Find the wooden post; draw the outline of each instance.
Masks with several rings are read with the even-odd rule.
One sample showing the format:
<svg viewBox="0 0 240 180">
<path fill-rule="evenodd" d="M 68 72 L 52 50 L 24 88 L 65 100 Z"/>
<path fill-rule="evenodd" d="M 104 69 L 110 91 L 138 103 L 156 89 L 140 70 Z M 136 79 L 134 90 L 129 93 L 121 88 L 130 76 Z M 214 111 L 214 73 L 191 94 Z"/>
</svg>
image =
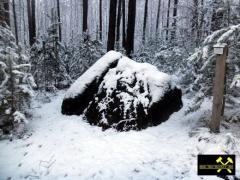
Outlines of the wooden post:
<svg viewBox="0 0 240 180">
<path fill-rule="evenodd" d="M 217 55 L 216 64 L 215 75 L 213 93 L 213 101 L 212 114 L 212 118 L 209 125 L 212 132 L 216 133 L 220 132 L 220 122 L 222 118 L 223 114 L 222 115 L 224 104 L 224 94 L 226 66 L 226 62 L 228 50 L 228 48 L 226 44 L 218 44 L 214 46 L 214 51 Z"/>
</svg>

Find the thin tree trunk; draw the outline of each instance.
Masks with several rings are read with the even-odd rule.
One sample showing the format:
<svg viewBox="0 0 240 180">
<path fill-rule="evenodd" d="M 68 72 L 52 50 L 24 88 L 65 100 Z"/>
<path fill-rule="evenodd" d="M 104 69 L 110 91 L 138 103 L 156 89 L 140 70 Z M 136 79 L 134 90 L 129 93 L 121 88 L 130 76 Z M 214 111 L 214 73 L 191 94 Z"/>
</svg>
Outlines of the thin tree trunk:
<svg viewBox="0 0 240 180">
<path fill-rule="evenodd" d="M 20 27 L 21 27 L 23 28 L 21 32 L 20 31 L 20 36 L 22 40 L 23 38 L 24 45 L 27 46 L 28 42 L 27 43 L 28 36 L 27 38 L 28 33 L 24 33 L 27 31 L 26 28 L 26 21 L 25 23 L 26 18 L 24 18 L 25 16 L 25 10 L 24 1 L 20 0 L 18 1 L 19 5 L 19 9 L 17 9 L 21 12 L 20 15 L 20 23 L 19 21 Z"/>
<path fill-rule="evenodd" d="M 204 4 L 204 0 L 201 0 L 201 11 L 200 15 L 199 26 L 200 30 L 198 32 L 198 37 L 200 38 L 198 38 L 200 42 L 196 45 L 198 46 L 201 41 L 202 41 L 204 33 L 203 32 L 204 18 L 204 12 L 203 11 L 204 7 L 203 9 Z"/>
<path fill-rule="evenodd" d="M 78 6 L 79 8 L 78 3 L 80 1 L 76 0 L 74 1 L 75 5 L 75 18 L 78 19 L 80 19 L 78 17 L 79 13 Z M 79 31 L 79 22 L 77 19 L 76 24 L 76 29 L 77 27 L 76 33 L 80 32 Z M 62 27 L 62 24 L 61 25 Z"/>
<path fill-rule="evenodd" d="M 159 22 L 160 16 L 161 2 L 161 0 L 159 0 L 158 5 L 157 15 L 156 28 L 156 36 L 158 36 L 158 34 Z"/>
<path fill-rule="evenodd" d="M 73 15 L 73 0 L 70 0 L 70 36 L 72 40 L 73 38 L 73 24 L 74 20 Z"/>
<path fill-rule="evenodd" d="M 145 42 L 145 37 L 146 31 L 146 27 L 148 15 L 148 0 L 145 0 L 145 8 L 144 13 L 143 28 L 143 36 L 142 39 L 144 45 Z"/>
<path fill-rule="evenodd" d="M 28 24 L 29 38 L 29 43 L 31 47 L 32 43 L 32 35 L 31 37 L 32 33 L 31 30 L 32 32 L 32 20 L 31 16 L 32 18 L 31 9 L 31 0 L 27 0 L 27 4 L 28 18 Z"/>
<path fill-rule="evenodd" d="M 198 24 L 199 15 L 198 11 L 199 7 L 198 0 L 193 0 L 193 13 L 192 22 L 192 26 L 191 33 L 197 47 L 198 45 L 198 41 L 199 41 L 198 37 L 199 33 L 199 22 Z"/>
<path fill-rule="evenodd" d="M 10 28 L 10 13 L 9 4 L 9 0 L 8 0 L 4 3 L 5 15 L 5 21 Z"/>
<path fill-rule="evenodd" d="M 34 43 L 36 38 L 36 31 L 35 16 L 35 0 L 27 0 L 28 17 L 29 35 L 29 43 L 31 47 Z"/>
<path fill-rule="evenodd" d="M 32 36 L 33 44 L 35 42 L 36 38 L 36 20 L 35 13 L 36 7 L 35 0 L 32 0 Z"/>
<path fill-rule="evenodd" d="M 0 21 L 1 23 L 5 22 L 8 26 L 10 26 L 10 22 L 9 9 L 9 0 L 1 1 L 3 0 L 1 0 L 0 5 Z"/>
<path fill-rule="evenodd" d="M 99 29 L 100 39 L 102 42 L 102 0 L 99 0 Z"/>
<path fill-rule="evenodd" d="M 229 1 L 226 2 L 227 10 L 227 26 L 231 25 L 230 24 L 230 22 L 231 16 L 230 18 L 231 14 L 231 10 L 230 3 Z"/>
<path fill-rule="evenodd" d="M 168 4 L 167 13 L 167 19 L 166 32 L 166 40 L 168 40 L 169 30 L 169 24 L 170 16 L 170 12 L 171 0 L 168 0 Z"/>
<path fill-rule="evenodd" d="M 16 42 L 17 46 L 19 42 L 18 35 L 18 29 L 17 24 L 18 26 L 17 22 L 16 11 L 15 4 L 15 0 L 12 1 L 13 11 L 14 22 L 15 30 L 15 34 Z"/>
<path fill-rule="evenodd" d="M 59 0 L 57 0 L 57 10 L 58 20 L 59 26 L 58 24 L 59 28 L 58 26 L 59 30 L 58 28 L 59 36 L 59 40 L 61 43 L 62 39 L 62 34 L 61 30 L 62 32 L 61 27 L 61 19 L 60 8 L 60 4 Z"/>
<path fill-rule="evenodd" d="M 126 29 L 125 31 L 126 27 L 125 29 L 126 24 L 125 19 L 126 16 L 125 13 L 126 15 L 125 10 L 125 0 L 122 0 L 122 47 L 125 48 L 126 48 Z"/>
<path fill-rule="evenodd" d="M 211 30 L 212 32 L 218 30 L 222 27 L 222 23 L 224 15 L 224 12 L 220 11 L 218 11 L 218 10 L 220 6 L 218 2 L 219 1 L 214 0 L 216 1 L 213 1 L 213 11 L 211 23 Z"/>
<path fill-rule="evenodd" d="M 88 34 L 87 36 L 88 24 L 88 0 L 83 0 L 83 34 L 87 35 L 86 36 L 84 39 L 86 40 L 88 37 L 87 38 Z"/>
<path fill-rule="evenodd" d="M 173 16 L 173 18 L 172 27 L 173 29 L 171 33 L 171 40 L 176 40 L 176 36 L 177 22 L 177 18 L 176 20 L 177 16 L 178 4 L 178 0 L 174 0 Z"/>
<path fill-rule="evenodd" d="M 115 33 L 116 21 L 116 17 L 117 1 L 115 0 L 111 0 L 110 2 L 109 19 L 109 23 L 108 38 L 107 47 L 107 51 L 113 50 L 114 49 L 115 41 Z"/>
<path fill-rule="evenodd" d="M 127 55 L 131 57 L 132 52 L 133 54 L 134 48 L 134 41 L 135 25 L 136 9 L 136 0 L 129 0 L 128 9 L 128 20 L 127 35 L 126 52 Z"/>
<path fill-rule="evenodd" d="M 118 0 L 118 8 L 117 23 L 117 30 L 116 41 L 119 45 L 120 37 L 120 30 L 121 16 L 121 8 L 122 2 L 121 1 L 123 0 Z"/>
</svg>

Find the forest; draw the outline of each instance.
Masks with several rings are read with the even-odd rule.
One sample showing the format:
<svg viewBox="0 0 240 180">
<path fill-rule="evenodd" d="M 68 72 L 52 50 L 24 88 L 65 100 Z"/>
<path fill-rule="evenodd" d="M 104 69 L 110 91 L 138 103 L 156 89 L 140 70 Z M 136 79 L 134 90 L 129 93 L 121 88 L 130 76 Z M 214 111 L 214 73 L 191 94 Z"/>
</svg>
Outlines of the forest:
<svg viewBox="0 0 240 180">
<path fill-rule="evenodd" d="M 149 179 L 220 179 L 233 180 L 240 179 L 240 17 L 240 0 L 0 0 L 0 179 L 12 180 L 19 179 Z M 197 170 L 198 156 L 205 154 L 236 155 L 235 163 L 236 169 L 234 173 L 222 168 L 216 176 L 200 176 Z"/>
</svg>

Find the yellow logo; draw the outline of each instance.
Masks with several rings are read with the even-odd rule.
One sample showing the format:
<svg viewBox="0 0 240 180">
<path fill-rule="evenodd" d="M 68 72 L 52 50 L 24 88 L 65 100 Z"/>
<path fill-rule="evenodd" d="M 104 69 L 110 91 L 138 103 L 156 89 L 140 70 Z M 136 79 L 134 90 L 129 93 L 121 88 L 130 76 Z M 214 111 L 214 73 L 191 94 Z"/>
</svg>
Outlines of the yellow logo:
<svg viewBox="0 0 240 180">
<path fill-rule="evenodd" d="M 223 154 L 213 155 L 207 154 L 209 155 L 198 155 L 198 175 L 235 175 L 235 155 L 225 155 Z"/>
<path fill-rule="evenodd" d="M 216 161 L 219 165 L 220 164 L 222 165 L 218 166 L 217 172 L 219 173 L 224 169 L 228 171 L 230 173 L 232 173 L 233 166 L 228 164 L 233 164 L 234 163 L 232 158 L 230 157 L 227 158 L 227 162 L 224 163 L 222 160 L 224 159 L 220 156 Z"/>
</svg>

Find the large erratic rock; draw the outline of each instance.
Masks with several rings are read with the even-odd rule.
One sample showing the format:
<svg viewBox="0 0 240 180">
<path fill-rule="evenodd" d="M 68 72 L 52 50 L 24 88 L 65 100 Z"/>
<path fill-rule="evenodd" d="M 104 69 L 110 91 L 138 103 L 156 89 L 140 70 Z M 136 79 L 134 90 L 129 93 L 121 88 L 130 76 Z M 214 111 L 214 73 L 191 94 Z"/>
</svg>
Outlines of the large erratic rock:
<svg viewBox="0 0 240 180">
<path fill-rule="evenodd" d="M 87 120 L 91 124 L 100 126 L 104 129 L 112 127 L 120 131 L 125 131 L 133 129 L 138 130 L 151 126 L 155 126 L 167 120 L 172 113 L 178 111 L 182 106 L 182 102 L 181 98 L 182 94 L 181 90 L 177 88 L 170 76 L 157 70 L 157 68 L 147 63 L 138 63 L 114 51 L 110 51 L 85 72 L 69 89 L 66 94 L 62 104 L 62 113 L 68 115 L 79 115 L 84 114 Z"/>
</svg>

